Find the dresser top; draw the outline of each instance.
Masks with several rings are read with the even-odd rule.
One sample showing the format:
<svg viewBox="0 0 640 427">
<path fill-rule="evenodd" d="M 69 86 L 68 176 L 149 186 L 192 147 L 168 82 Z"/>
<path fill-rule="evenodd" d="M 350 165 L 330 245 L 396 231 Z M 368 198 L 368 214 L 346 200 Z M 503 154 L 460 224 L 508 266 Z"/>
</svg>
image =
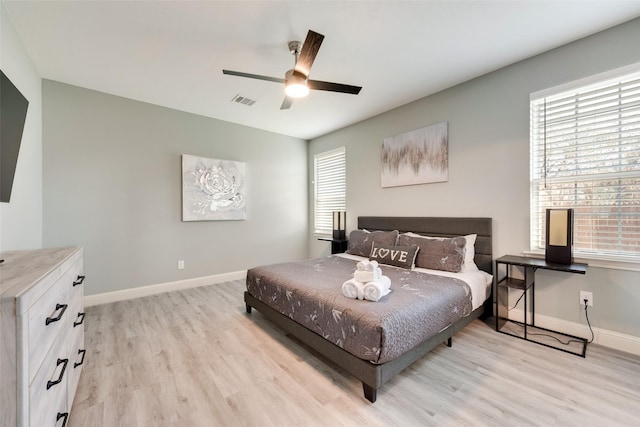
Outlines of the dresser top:
<svg viewBox="0 0 640 427">
<path fill-rule="evenodd" d="M 83 251 L 81 247 L 69 247 L 65 248 L 58 248 L 42 249 L 19 251 L 11 251 L 0 253 L 0 259 L 4 259 L 4 262 L 0 263 L 0 303 L 18 298 L 36 283 L 56 269 L 56 267 L 79 251 Z"/>
</svg>

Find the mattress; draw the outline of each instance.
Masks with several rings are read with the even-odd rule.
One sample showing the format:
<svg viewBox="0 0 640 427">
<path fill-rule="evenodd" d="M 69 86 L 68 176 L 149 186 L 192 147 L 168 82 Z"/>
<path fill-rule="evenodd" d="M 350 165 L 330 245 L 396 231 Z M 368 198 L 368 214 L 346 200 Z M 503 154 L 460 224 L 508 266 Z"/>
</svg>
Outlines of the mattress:
<svg viewBox="0 0 640 427">
<path fill-rule="evenodd" d="M 270 265 L 249 269 L 247 275 L 247 291 L 253 296 L 274 309 L 357 357 L 375 363 L 384 363 L 401 355 L 463 317 L 469 315 L 476 305 L 480 305 L 489 294 L 485 285 L 485 298 L 478 302 L 471 301 L 473 294 L 483 295 L 482 289 L 474 291 L 467 281 L 454 277 L 423 271 L 408 270 L 381 265 L 383 274 L 390 278 L 392 291 L 377 302 L 348 299 L 341 292 L 342 283 L 351 278 L 360 258 L 346 255 L 327 257 L 297 262 Z"/>
<path fill-rule="evenodd" d="M 493 276 L 485 271 L 478 269 L 459 273 L 436 270 L 415 267 L 413 271 L 430 274 L 460 279 L 470 287 L 472 299 L 472 309 L 474 310 L 481 306 L 491 294 L 491 288 L 493 280 Z M 343 253 L 335 255 L 356 261 L 367 260 L 367 258 L 355 255 Z"/>
</svg>

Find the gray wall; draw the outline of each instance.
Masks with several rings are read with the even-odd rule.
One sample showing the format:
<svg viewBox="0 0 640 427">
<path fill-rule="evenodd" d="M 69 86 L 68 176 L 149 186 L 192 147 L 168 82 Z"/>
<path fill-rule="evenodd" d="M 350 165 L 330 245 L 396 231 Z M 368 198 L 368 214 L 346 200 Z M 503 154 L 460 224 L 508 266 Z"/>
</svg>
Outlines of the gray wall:
<svg viewBox="0 0 640 427">
<path fill-rule="evenodd" d="M 140 286 L 243 270 L 256 265 L 307 257 L 308 235 L 306 141 L 122 98 L 56 82 L 43 80 L 43 108 L 44 246 L 82 245 L 85 249 L 85 269 L 88 276 L 86 294 L 90 295 Z M 247 166 L 247 221 L 181 222 L 181 154 L 245 162 Z M 177 270 L 178 259 L 185 260 L 185 270 Z"/>
<path fill-rule="evenodd" d="M 494 218 L 494 255 L 520 254 L 529 248 L 529 93 L 640 61 L 640 18 L 625 24 L 540 55 L 459 85 L 310 142 L 308 163 L 311 171 L 314 154 L 341 146 L 346 146 L 347 166 L 347 196 L 348 230 L 355 228 L 357 215 L 436 216 L 485 216 Z M 572 322 L 585 322 L 579 303 L 579 290 L 593 291 L 595 304 L 590 316 L 595 326 L 629 335 L 640 336 L 640 272 L 590 267 L 586 276 L 539 272 L 536 292 L 536 313 Z M 383 138 L 436 123 L 449 122 L 449 182 L 382 189 L 380 185 L 380 149 Z M 327 244 L 316 240 L 311 235 L 309 248 L 312 256 L 329 252 Z"/>
<path fill-rule="evenodd" d="M 0 67 L 13 83 L 29 101 L 29 103 L 12 191 L 10 203 L 0 203 L 0 251 L 41 248 L 42 244 L 42 128 L 41 118 L 42 109 L 40 76 L 27 54 L 13 27 L 3 4 L 0 4 Z"/>
</svg>

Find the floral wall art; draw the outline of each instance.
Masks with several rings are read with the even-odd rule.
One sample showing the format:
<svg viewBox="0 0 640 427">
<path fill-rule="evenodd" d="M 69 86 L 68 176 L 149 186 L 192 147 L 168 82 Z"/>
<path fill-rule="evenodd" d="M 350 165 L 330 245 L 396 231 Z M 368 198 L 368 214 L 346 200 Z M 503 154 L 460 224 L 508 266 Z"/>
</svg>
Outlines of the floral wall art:
<svg viewBox="0 0 640 427">
<path fill-rule="evenodd" d="M 245 188 L 246 168 L 246 163 L 227 160 L 211 159 L 189 155 L 182 155 L 182 198 L 183 208 L 182 221 L 228 220 L 246 220 L 246 192 Z"/>
<path fill-rule="evenodd" d="M 381 187 L 389 187 L 438 182 L 446 182 L 448 178 L 448 122 L 444 122 L 383 139 L 381 158 Z"/>
</svg>

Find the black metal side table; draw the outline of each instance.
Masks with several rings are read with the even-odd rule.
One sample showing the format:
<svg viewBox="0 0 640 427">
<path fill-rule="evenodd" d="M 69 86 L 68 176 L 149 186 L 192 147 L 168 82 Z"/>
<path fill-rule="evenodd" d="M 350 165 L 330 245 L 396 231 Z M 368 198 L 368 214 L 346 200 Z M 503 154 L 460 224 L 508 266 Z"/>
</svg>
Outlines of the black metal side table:
<svg viewBox="0 0 640 427">
<path fill-rule="evenodd" d="M 348 248 L 348 240 L 346 239 L 334 239 L 329 237 L 325 238 L 321 237 L 322 238 L 318 238 L 318 240 L 331 242 L 331 254 L 344 253 Z"/>
<path fill-rule="evenodd" d="M 535 273 L 537 269 L 541 269 L 580 274 L 585 274 L 588 266 L 587 264 L 576 263 L 567 265 L 561 264 L 548 263 L 544 260 L 519 256 L 507 255 L 495 260 L 494 295 L 496 306 L 496 331 L 559 350 L 585 357 L 586 353 L 587 339 L 566 334 L 536 326 L 535 321 Z M 520 299 L 523 299 L 524 308 L 523 321 L 517 321 L 509 318 L 509 311 L 519 304 Z M 509 292 L 512 288 L 523 292 L 514 307 L 509 308 Z M 512 271 L 518 267 L 522 268 L 524 279 L 515 278 Z M 501 276 L 501 266 L 505 276 Z"/>
</svg>

